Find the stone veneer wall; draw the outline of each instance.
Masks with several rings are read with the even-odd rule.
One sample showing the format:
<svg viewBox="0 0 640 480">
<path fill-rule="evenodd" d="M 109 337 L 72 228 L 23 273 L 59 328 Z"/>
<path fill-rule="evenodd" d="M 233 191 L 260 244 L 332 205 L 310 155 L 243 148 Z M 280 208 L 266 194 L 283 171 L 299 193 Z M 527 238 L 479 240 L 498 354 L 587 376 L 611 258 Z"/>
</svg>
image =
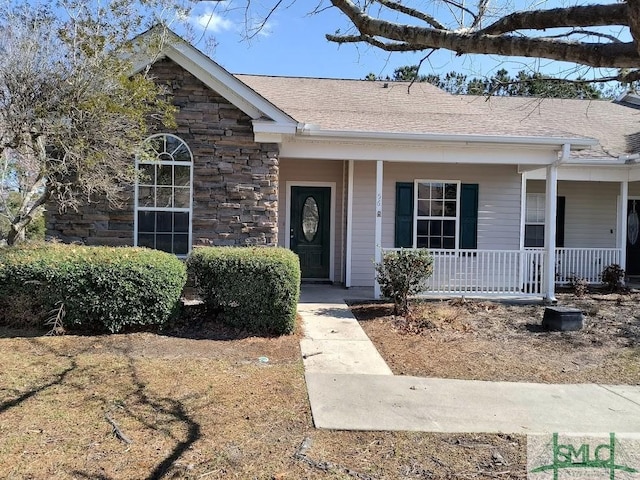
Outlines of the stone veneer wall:
<svg viewBox="0 0 640 480">
<path fill-rule="evenodd" d="M 168 86 L 179 112 L 176 116 L 178 127 L 175 131 L 161 130 L 159 132 L 176 134 L 188 144 L 194 156 L 193 211 L 193 245 L 277 245 L 277 208 L 279 163 L 277 144 L 258 144 L 253 141 L 251 118 L 169 59 L 164 59 L 153 65 L 152 74 L 160 82 Z M 49 205 L 47 216 L 47 234 L 66 242 L 79 242 L 91 245 L 133 245 L 133 205 L 132 198 L 122 210 L 111 210 L 103 202 L 85 205 L 77 212 L 59 213 L 54 205 Z"/>
</svg>

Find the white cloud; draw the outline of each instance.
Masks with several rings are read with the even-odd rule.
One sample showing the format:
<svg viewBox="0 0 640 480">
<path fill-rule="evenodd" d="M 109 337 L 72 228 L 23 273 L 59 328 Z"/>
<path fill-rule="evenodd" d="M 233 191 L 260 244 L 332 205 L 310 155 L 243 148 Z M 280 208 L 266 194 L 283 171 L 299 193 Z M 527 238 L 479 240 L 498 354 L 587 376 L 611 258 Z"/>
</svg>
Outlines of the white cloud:
<svg viewBox="0 0 640 480">
<path fill-rule="evenodd" d="M 189 18 L 189 22 L 193 25 L 201 29 L 216 33 L 224 31 L 231 30 L 236 28 L 235 24 L 230 20 L 215 12 L 209 10 L 202 13 L 193 15 Z"/>
</svg>

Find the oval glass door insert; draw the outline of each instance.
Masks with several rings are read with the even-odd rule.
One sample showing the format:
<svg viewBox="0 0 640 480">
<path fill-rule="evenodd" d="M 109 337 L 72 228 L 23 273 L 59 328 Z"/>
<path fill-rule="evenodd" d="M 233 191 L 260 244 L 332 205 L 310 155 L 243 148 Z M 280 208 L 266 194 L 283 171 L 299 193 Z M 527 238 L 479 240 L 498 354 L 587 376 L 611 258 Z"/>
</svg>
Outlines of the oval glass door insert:
<svg viewBox="0 0 640 480">
<path fill-rule="evenodd" d="M 319 212 L 316 200 L 311 195 L 305 199 L 302 211 L 302 228 L 305 239 L 309 242 L 313 241 L 317 233 L 319 225 Z"/>
</svg>

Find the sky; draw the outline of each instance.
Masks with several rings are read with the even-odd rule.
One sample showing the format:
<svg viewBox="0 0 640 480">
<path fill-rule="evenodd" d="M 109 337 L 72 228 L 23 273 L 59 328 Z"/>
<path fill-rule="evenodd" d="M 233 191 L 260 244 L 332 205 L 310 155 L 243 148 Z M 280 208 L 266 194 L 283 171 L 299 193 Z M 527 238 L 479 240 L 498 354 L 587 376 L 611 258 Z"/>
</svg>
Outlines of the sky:
<svg viewBox="0 0 640 480">
<path fill-rule="evenodd" d="M 195 45 L 232 73 L 330 78 L 347 78 L 362 79 L 370 73 L 381 76 L 391 76 L 396 68 L 405 65 L 417 64 L 425 53 L 389 53 L 364 45 L 347 44 L 340 46 L 325 39 L 325 33 L 345 32 L 348 28 L 348 22 L 336 8 L 330 8 L 310 16 L 309 11 L 316 5 L 316 1 L 296 0 L 287 8 L 281 8 L 270 18 L 259 34 L 248 41 L 245 37 L 245 25 L 244 10 L 235 8 L 232 0 L 225 2 L 202 1 L 196 6 L 187 21 L 194 35 Z M 425 74 L 458 71 L 470 76 L 491 76 L 497 69 L 506 68 L 512 75 L 521 70 L 538 70 L 551 75 L 574 77 L 578 75 L 589 78 L 603 73 L 583 69 L 576 73 L 575 66 L 546 60 L 517 59 L 509 61 L 492 56 L 478 55 L 466 55 L 459 57 L 449 51 L 437 51 L 424 63 L 420 73 Z M 207 34 L 215 38 L 216 46 L 212 49 L 202 37 Z M 176 25 L 177 33 L 186 35 L 184 28 Z M 547 2 L 546 9 L 556 5 Z"/>
</svg>

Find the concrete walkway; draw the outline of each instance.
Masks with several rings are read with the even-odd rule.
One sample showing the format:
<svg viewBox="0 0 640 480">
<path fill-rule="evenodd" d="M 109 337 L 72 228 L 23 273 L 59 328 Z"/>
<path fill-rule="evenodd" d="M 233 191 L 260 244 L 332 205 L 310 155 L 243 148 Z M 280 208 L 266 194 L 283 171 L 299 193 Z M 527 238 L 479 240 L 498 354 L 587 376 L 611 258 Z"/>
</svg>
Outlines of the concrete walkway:
<svg viewBox="0 0 640 480">
<path fill-rule="evenodd" d="M 565 433 L 617 434 L 640 438 L 640 386 L 572 385 L 556 385 L 508 382 L 489 382 L 394 376 L 344 303 L 344 299 L 372 299 L 372 289 L 344 289 L 323 285 L 304 285 L 298 310 L 303 319 L 306 337 L 301 341 L 307 385 L 314 423 L 317 428 L 348 430 L 396 430 L 442 432 L 484 432 L 529 434 L 558 432 Z"/>
</svg>

